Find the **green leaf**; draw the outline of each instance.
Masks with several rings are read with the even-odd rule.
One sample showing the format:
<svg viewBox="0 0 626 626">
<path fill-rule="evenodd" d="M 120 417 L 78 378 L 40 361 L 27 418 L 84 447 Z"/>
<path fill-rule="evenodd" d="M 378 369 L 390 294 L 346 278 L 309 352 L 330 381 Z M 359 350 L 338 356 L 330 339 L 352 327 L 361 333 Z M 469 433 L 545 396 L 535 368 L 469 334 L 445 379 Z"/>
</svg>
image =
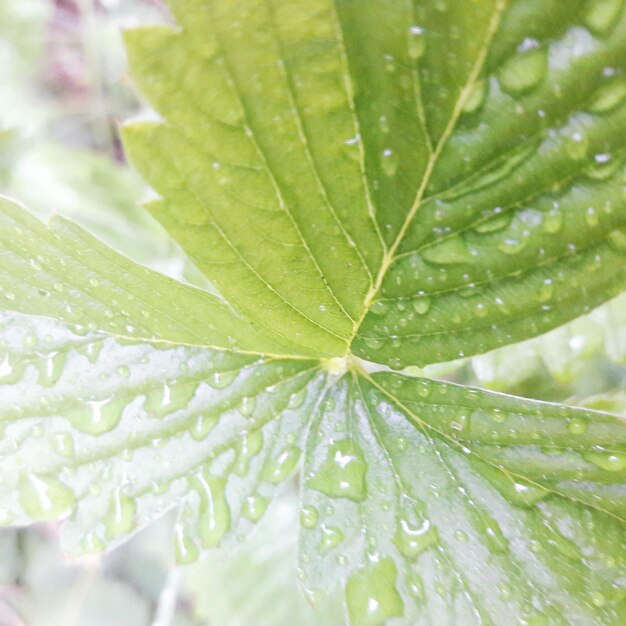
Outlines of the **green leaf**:
<svg viewBox="0 0 626 626">
<path fill-rule="evenodd" d="M 263 514 L 278 484 L 295 469 L 305 448 L 300 565 L 313 602 L 318 591 L 344 581 L 348 616 L 353 625 L 452 623 L 621 624 L 626 620 L 624 562 L 626 434 L 623 422 L 611 414 L 548 404 L 374 370 L 374 364 L 396 368 L 448 361 L 541 334 L 597 306 L 625 288 L 626 216 L 623 199 L 626 127 L 626 8 L 623 0 L 510 0 L 395 2 L 336 0 L 170 0 L 178 25 L 143 28 L 126 33 L 131 72 L 158 115 L 128 124 L 122 132 L 128 152 L 159 196 L 146 207 L 188 255 L 215 293 L 167 278 L 112 252 L 75 224 L 55 217 L 48 228 L 8 200 L 0 204 L 0 305 L 5 319 L 0 416 L 6 426 L 0 494 L 8 521 L 64 517 L 68 544 L 91 549 L 117 540 L 173 506 L 178 506 L 177 551 L 180 562 L 194 561 L 200 550 L 245 534 Z"/>
<path fill-rule="evenodd" d="M 1 520 L 21 524 L 34 520 L 67 517 L 63 530 L 68 547 L 74 552 L 97 549 L 116 541 L 181 502 L 177 550 L 181 561 L 193 560 L 201 547 L 213 547 L 230 529 L 239 533 L 261 518 L 277 485 L 291 475 L 298 463 L 306 418 L 323 382 L 316 361 L 276 359 L 180 346 L 164 347 L 125 342 L 42 319 L 2 315 L 2 358 L 0 362 L 2 446 L 3 470 L 0 485 Z"/>
<path fill-rule="evenodd" d="M 53 216 L 48 227 L 13 202 L 0 198 L 0 242 L 3 252 L 0 273 L 0 309 L 51 317 L 92 330 L 100 330 L 122 338 L 179 344 L 204 345 L 255 352 L 288 353 L 306 354 L 307 348 L 283 335 L 279 336 L 262 328 L 257 332 L 254 323 L 239 316 L 220 298 L 208 292 L 166 277 L 130 261 L 107 247 L 74 223 L 61 217 Z M 320 356 L 319 351 L 312 349 L 313 356 Z"/>
<path fill-rule="evenodd" d="M 626 512 L 626 429 L 619 419 L 608 414 L 515 398 L 470 388 L 388 373 L 354 374 L 344 377 L 328 390 L 313 421 L 305 462 L 300 566 L 306 572 L 305 583 L 311 594 L 334 587 L 338 578 L 347 579 L 347 609 L 353 624 L 408 623 L 516 624 L 521 623 L 571 624 L 575 623 L 620 624 L 626 614 L 622 582 L 625 551 L 622 521 Z"/>
<path fill-rule="evenodd" d="M 381 283 L 379 295 L 363 323 L 351 350 L 360 356 L 397 367 L 443 361 L 480 352 L 546 331 L 592 308 L 624 288 L 626 261 L 626 217 L 622 197 L 626 117 L 626 91 L 623 72 L 626 55 L 626 13 L 621 2 L 583 3 L 536 2 L 523 0 L 510 3 L 491 42 L 483 63 L 468 80 L 449 122 L 448 133 L 437 143 L 413 208 L 416 219 L 407 220 Z M 462 30 L 454 23 L 455 11 L 465 14 L 467 3 L 449 2 L 449 11 L 440 15 L 440 22 L 456 28 L 459 39 L 480 35 Z M 417 63 L 414 71 L 423 80 L 431 80 L 429 64 Z M 425 52 L 440 33 L 425 26 Z M 450 50 L 444 57 L 454 63 L 457 42 L 443 36 Z M 437 11 L 437 2 L 423 10 L 426 20 Z M 446 92 L 446 80 L 432 87 Z M 431 95 L 425 91 L 425 102 L 431 102 Z"/>
</svg>

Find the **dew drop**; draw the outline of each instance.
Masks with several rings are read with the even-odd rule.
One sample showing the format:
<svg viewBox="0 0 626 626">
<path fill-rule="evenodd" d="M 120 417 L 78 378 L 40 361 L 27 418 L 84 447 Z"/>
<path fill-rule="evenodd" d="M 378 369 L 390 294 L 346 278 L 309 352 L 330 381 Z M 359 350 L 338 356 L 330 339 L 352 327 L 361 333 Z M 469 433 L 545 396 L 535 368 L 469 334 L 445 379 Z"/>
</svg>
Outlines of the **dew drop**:
<svg viewBox="0 0 626 626">
<path fill-rule="evenodd" d="M 622 6 L 624 0 L 591 0 L 587 5 L 587 9 L 583 16 L 583 22 L 588 29 L 595 35 L 602 37 L 608 35 L 615 25 L 619 16 Z"/>
<path fill-rule="evenodd" d="M 424 315 L 429 311 L 430 307 L 430 300 L 428 296 L 424 295 L 419 295 L 413 300 L 412 304 L 414 311 L 420 315 Z"/>
<path fill-rule="evenodd" d="M 390 619 L 396 617 L 401 617 L 404 613 L 404 604 L 396 588 L 397 570 L 395 563 L 389 558 L 384 558 L 376 562 L 373 562 L 358 570 L 349 577 L 346 584 L 346 602 L 351 625 L 358 626 L 380 626 Z"/>
<path fill-rule="evenodd" d="M 413 561 L 423 552 L 439 543 L 439 535 L 437 529 L 430 524 L 429 520 L 425 519 L 418 525 L 413 525 L 405 519 L 401 519 L 393 541 L 401 554 L 409 560 Z"/>
<path fill-rule="evenodd" d="M 297 392 L 293 393 L 290 397 L 288 401 L 287 408 L 290 409 L 296 409 L 302 406 L 306 397 L 306 388 L 304 388 Z"/>
<path fill-rule="evenodd" d="M 244 432 L 236 446 L 237 456 L 237 460 L 233 470 L 237 475 L 242 476 L 246 475 L 249 470 L 251 460 L 261 451 L 263 444 L 263 434 L 261 430 L 255 430 L 250 432 Z"/>
<path fill-rule="evenodd" d="M 589 145 L 589 141 L 586 135 L 579 131 L 575 131 L 570 134 L 565 136 L 564 139 L 565 151 L 572 159 L 578 161 L 583 159 L 586 157 Z"/>
<path fill-rule="evenodd" d="M 283 449 L 276 458 L 270 459 L 263 471 L 263 479 L 271 483 L 277 484 L 285 480 L 293 471 L 300 457 L 300 450 L 292 446 Z"/>
<path fill-rule="evenodd" d="M 394 176 L 397 170 L 398 162 L 397 155 L 393 150 L 389 149 L 385 149 L 382 154 L 381 161 L 381 167 L 384 173 L 389 177 Z"/>
<path fill-rule="evenodd" d="M 586 431 L 587 425 L 586 420 L 579 418 L 573 418 L 569 420 L 568 426 L 568 430 L 573 434 L 582 434 Z"/>
<path fill-rule="evenodd" d="M 607 113 L 613 110 L 623 102 L 626 98 L 626 79 L 622 78 L 616 78 L 611 81 L 600 88 L 596 93 L 590 104 L 589 109 L 591 112 L 600 114 Z"/>
<path fill-rule="evenodd" d="M 338 546 L 344 540 L 344 536 L 340 529 L 322 524 L 320 529 L 321 531 L 321 540 L 319 546 L 319 550 L 321 554 L 325 554 Z"/>
<path fill-rule="evenodd" d="M 0 384 L 12 384 L 20 381 L 24 375 L 25 365 L 24 361 L 16 361 L 13 356 L 7 353 L 0 362 Z"/>
<path fill-rule="evenodd" d="M 72 424 L 76 428 L 82 432 L 93 435 L 97 435 L 109 432 L 115 428 L 121 419 L 126 403 L 126 399 L 113 397 L 102 400 L 91 400 L 73 410 L 67 411 L 65 414 L 67 418 Z"/>
<path fill-rule="evenodd" d="M 417 25 L 413 25 L 409 28 L 408 39 L 408 55 L 411 60 L 417 61 L 425 54 L 426 42 L 423 29 Z"/>
<path fill-rule="evenodd" d="M 372 337 L 367 337 L 363 339 L 363 340 L 366 346 L 374 350 L 379 350 L 384 344 L 384 342 L 380 339 Z"/>
<path fill-rule="evenodd" d="M 200 541 L 205 548 L 215 547 L 230 527 L 230 511 L 225 494 L 225 485 L 223 479 L 209 475 L 205 472 L 200 472 L 189 480 L 190 487 L 198 493 L 200 498 L 199 535 Z"/>
<path fill-rule="evenodd" d="M 605 597 L 601 592 L 597 591 L 591 595 L 591 601 L 593 605 L 599 608 L 605 605 L 606 601 Z"/>
<path fill-rule="evenodd" d="M 589 451 L 583 453 L 583 458 L 600 468 L 610 472 L 616 472 L 626 469 L 626 454 L 616 453 L 604 451 Z"/>
<path fill-rule="evenodd" d="M 116 368 L 116 371 L 117 375 L 123 378 L 129 378 L 130 374 L 130 368 L 125 365 L 121 365 Z"/>
<path fill-rule="evenodd" d="M 197 544 L 188 534 L 182 524 L 176 524 L 174 529 L 175 553 L 176 562 L 179 564 L 188 564 L 196 561 L 199 557 L 199 550 Z"/>
<path fill-rule="evenodd" d="M 486 84 L 484 80 L 479 80 L 473 83 L 463 105 L 462 109 L 464 113 L 473 113 L 480 107 L 485 97 L 486 91 Z"/>
<path fill-rule="evenodd" d="M 190 431 L 191 437 L 196 441 L 200 441 L 204 439 L 216 424 L 218 421 L 218 415 L 213 415 L 199 414 Z"/>
<path fill-rule="evenodd" d="M 109 539 L 128 533 L 132 530 L 135 524 L 136 504 L 135 499 L 126 494 L 122 486 L 114 491 L 109 507 L 108 511 L 104 518 L 105 536 Z"/>
<path fill-rule="evenodd" d="M 25 513 L 35 520 L 50 520 L 55 519 L 68 512 L 75 506 L 76 500 L 74 492 L 65 484 L 52 476 L 41 476 L 32 473 L 22 475 L 19 481 L 19 502 Z"/>
<path fill-rule="evenodd" d="M 444 265 L 448 264 L 465 263 L 472 263 L 474 258 L 464 242 L 460 237 L 454 237 L 436 244 L 423 250 L 421 254 L 428 261 L 432 263 Z"/>
<path fill-rule="evenodd" d="M 233 383 L 237 376 L 238 372 L 235 370 L 231 371 L 214 372 L 211 377 L 209 377 L 207 381 L 210 386 L 216 389 L 223 389 L 229 386 Z"/>
<path fill-rule="evenodd" d="M 307 529 L 311 529 L 316 526 L 319 518 L 318 512 L 316 508 L 312 506 L 303 506 L 301 510 L 300 518 L 300 522 L 303 527 Z"/>
<path fill-rule="evenodd" d="M 537 86 L 545 77 L 547 70 L 547 52 L 535 40 L 527 39 L 518 47 L 517 53 L 507 60 L 499 72 L 499 78 L 502 89 L 513 95 L 517 95 L 528 91 Z"/>
<path fill-rule="evenodd" d="M 333 443 L 329 448 L 326 459 L 314 477 L 309 480 L 309 487 L 321 492 L 330 497 L 344 497 L 359 502 L 364 499 L 366 491 L 365 479 L 367 467 L 363 454 L 359 447 L 350 439 L 344 439 Z"/>
<path fill-rule="evenodd" d="M 266 512 L 269 503 L 269 499 L 259 494 L 254 494 L 247 497 L 244 503 L 242 510 L 243 516 L 253 522 L 258 522 Z"/>
<path fill-rule="evenodd" d="M 196 391 L 196 383 L 191 384 L 187 383 L 172 385 L 165 381 L 162 386 L 146 394 L 146 398 L 144 402 L 144 407 L 147 413 L 153 417 L 161 417 L 187 407 L 194 396 Z"/>
<path fill-rule="evenodd" d="M 554 234 L 558 232 L 562 227 L 562 214 L 559 208 L 555 207 L 546 212 L 542 223 L 542 227 L 545 233 Z"/>
<path fill-rule="evenodd" d="M 256 399 L 253 397 L 244 397 L 241 402 L 239 407 L 239 411 L 243 416 L 248 418 L 252 416 L 256 406 Z"/>
<path fill-rule="evenodd" d="M 549 301 L 552 297 L 554 292 L 554 287 L 553 280 L 548 278 L 544 280 L 538 292 L 537 297 L 538 301 L 542 303 Z"/>
<path fill-rule="evenodd" d="M 73 458 L 75 451 L 74 440 L 70 432 L 57 432 L 52 436 L 51 441 L 52 448 L 57 455 L 67 458 Z"/>
</svg>

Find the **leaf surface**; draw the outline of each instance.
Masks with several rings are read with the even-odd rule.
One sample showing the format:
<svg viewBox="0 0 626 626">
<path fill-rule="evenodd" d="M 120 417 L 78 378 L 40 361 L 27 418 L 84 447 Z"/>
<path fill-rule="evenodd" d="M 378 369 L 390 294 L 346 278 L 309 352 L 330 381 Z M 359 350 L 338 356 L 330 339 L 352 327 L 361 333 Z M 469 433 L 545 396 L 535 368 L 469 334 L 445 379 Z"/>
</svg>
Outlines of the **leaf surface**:
<svg viewBox="0 0 626 626">
<path fill-rule="evenodd" d="M 348 613 L 353 624 L 516 624 L 524 621 L 555 624 L 619 624 L 624 616 L 622 573 L 624 553 L 623 518 L 625 514 L 626 438 L 623 422 L 611 415 L 531 401 L 454 385 L 387 373 L 347 376 L 329 389 L 313 421 L 305 462 L 301 547 L 301 561 L 311 593 L 332 587 L 338 577 L 346 579 Z"/>
<path fill-rule="evenodd" d="M 181 344 L 202 345 L 256 352 L 306 353 L 307 348 L 265 329 L 255 330 L 254 324 L 239 315 L 216 295 L 169 278 L 130 261 L 102 244 L 81 227 L 61 217 L 53 216 L 48 228 L 23 208 L 6 199 L 0 199 L 0 243 L 2 247 L 2 266 L 0 270 L 0 309 L 45 316 L 130 339 Z M 321 354 L 313 350 L 314 357 Z"/>
<path fill-rule="evenodd" d="M 0 362 L 0 423 L 3 429 L 0 504 L 3 522 L 21 524 L 34 520 L 67 517 L 64 529 L 66 543 L 74 552 L 94 550 L 116 541 L 181 502 L 177 551 L 182 562 L 195 559 L 200 549 L 215 546 L 229 530 L 239 534 L 262 516 L 278 484 L 290 476 L 298 464 L 307 419 L 321 381 L 317 361 L 265 359 L 252 355 L 185 347 L 158 347 L 143 343 L 122 343 L 111 337 L 85 331 L 73 332 L 59 322 L 2 314 L 3 358 Z"/>
</svg>

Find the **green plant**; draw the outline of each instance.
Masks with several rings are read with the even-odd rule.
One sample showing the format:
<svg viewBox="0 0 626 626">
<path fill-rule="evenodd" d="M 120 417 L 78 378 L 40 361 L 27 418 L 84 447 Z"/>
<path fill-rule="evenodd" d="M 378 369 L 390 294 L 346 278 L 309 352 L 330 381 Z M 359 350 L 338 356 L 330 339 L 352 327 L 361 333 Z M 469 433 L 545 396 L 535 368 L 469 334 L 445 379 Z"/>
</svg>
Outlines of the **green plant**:
<svg viewBox="0 0 626 626">
<path fill-rule="evenodd" d="M 133 530 L 178 504 L 177 553 L 180 562 L 195 561 L 201 551 L 244 536 L 263 515 L 279 484 L 302 465 L 300 574 L 310 599 L 345 579 L 347 618 L 357 625 L 431 623 L 624 624 L 624 492 L 626 428 L 615 415 L 514 397 L 391 371 L 474 355 L 545 332 L 618 295 L 625 283 L 624 142 L 626 138 L 626 12 L 622 0 L 436 0 L 410 3 L 338 0 L 169 0 L 179 27 L 160 26 L 128 31 L 126 41 L 135 82 L 164 119 L 133 122 L 122 129 L 127 152 L 160 197 L 145 205 L 202 272 L 197 285 L 183 283 L 136 264 L 105 246 L 77 225 L 54 215 L 46 226 L 11 201 L 2 200 L 0 290 L 4 346 L 2 362 L 2 519 L 8 524 L 63 517 L 66 545 L 92 551 L 123 540 Z"/>
</svg>

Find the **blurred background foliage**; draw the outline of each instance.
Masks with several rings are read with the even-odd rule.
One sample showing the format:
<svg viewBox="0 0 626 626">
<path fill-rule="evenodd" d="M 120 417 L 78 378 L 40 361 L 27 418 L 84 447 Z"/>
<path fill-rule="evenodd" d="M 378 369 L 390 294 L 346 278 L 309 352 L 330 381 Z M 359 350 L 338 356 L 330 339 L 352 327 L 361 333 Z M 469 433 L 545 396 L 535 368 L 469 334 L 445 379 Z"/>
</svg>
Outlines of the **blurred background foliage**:
<svg viewBox="0 0 626 626">
<path fill-rule="evenodd" d="M 16 198 L 43 217 L 57 211 L 75 220 L 123 253 L 164 273 L 198 283 L 202 279 L 164 232 L 139 206 L 151 194 L 125 160 L 116 129 L 124 119 L 147 113 L 129 81 L 120 30 L 137 24 L 170 20 L 163 0 L 0 0 L 0 193 Z M 338 594 L 312 608 L 299 590 L 296 573 L 297 489 L 295 482 L 282 495 L 248 541 L 230 552 L 217 551 L 193 565 L 174 567 L 170 548 L 175 511 L 133 537 L 129 542 L 108 554 L 68 561 L 61 552 L 55 523 L 0 531 L 0 626 L 240 626 L 338 626 L 343 622 Z M 568 325 L 537 338 L 476 357 L 421 369 L 409 368 L 408 373 L 432 376 L 533 398 L 574 403 L 623 414 L 626 410 L 626 296 L 622 296 Z"/>
</svg>

